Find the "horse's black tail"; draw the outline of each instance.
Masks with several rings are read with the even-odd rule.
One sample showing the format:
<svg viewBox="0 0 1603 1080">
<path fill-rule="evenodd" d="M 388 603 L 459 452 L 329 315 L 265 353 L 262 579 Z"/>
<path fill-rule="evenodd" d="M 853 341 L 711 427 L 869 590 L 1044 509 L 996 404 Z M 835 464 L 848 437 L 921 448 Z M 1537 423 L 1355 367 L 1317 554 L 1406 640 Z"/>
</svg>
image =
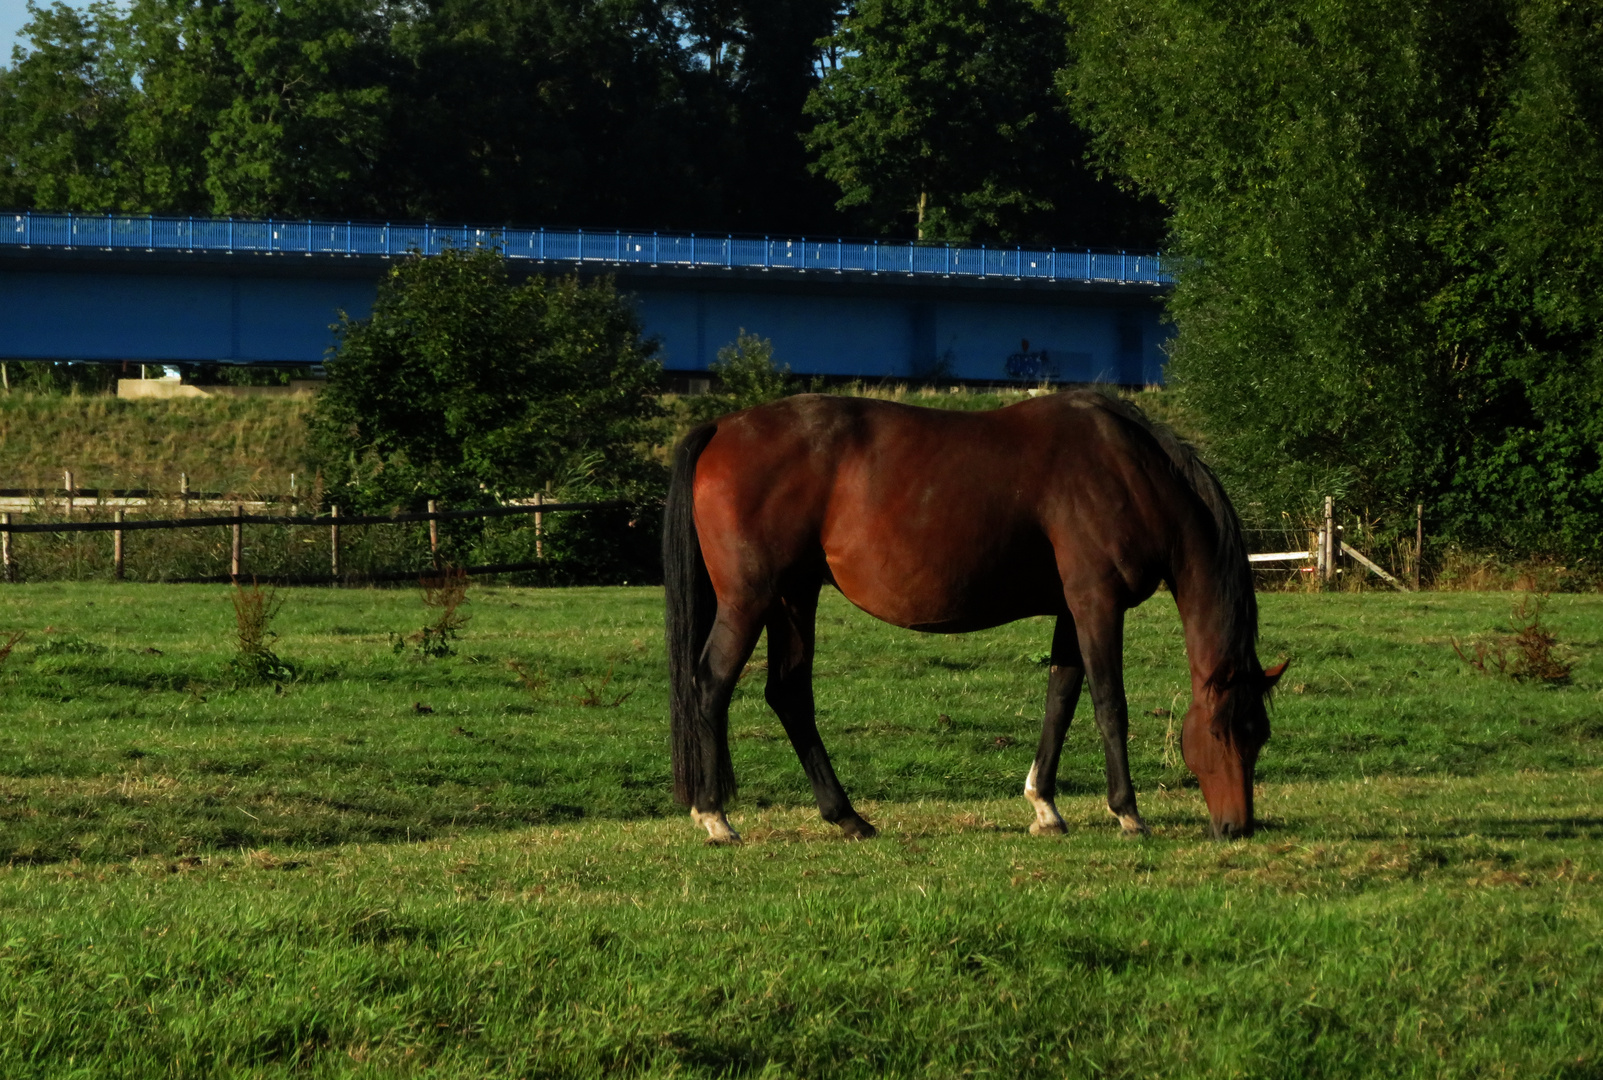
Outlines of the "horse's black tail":
<svg viewBox="0 0 1603 1080">
<path fill-rule="evenodd" d="M 726 731 L 715 731 L 710 718 L 701 715 L 695 676 L 700 657 L 715 622 L 717 602 L 705 564 L 694 520 L 693 487 L 697 460 L 716 431 L 716 424 L 706 424 L 691 431 L 675 449 L 663 523 L 663 558 L 666 608 L 665 625 L 670 682 L 670 722 L 674 796 L 681 805 L 691 806 L 699 795 L 712 795 L 720 807 L 724 799 L 734 794 L 735 784 Z M 712 776 L 705 776 L 708 746 L 715 747 L 717 765 Z"/>
</svg>

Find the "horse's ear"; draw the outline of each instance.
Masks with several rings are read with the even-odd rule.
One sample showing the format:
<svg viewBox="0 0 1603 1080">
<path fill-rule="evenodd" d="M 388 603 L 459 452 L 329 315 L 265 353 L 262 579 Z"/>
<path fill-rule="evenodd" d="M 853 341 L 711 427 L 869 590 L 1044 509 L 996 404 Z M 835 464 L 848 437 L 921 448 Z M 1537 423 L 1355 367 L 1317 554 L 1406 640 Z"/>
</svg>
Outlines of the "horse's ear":
<svg viewBox="0 0 1603 1080">
<path fill-rule="evenodd" d="M 1271 668 L 1265 670 L 1263 674 L 1264 686 L 1266 691 L 1273 688 L 1279 680 L 1289 665 L 1289 659 Z"/>
</svg>

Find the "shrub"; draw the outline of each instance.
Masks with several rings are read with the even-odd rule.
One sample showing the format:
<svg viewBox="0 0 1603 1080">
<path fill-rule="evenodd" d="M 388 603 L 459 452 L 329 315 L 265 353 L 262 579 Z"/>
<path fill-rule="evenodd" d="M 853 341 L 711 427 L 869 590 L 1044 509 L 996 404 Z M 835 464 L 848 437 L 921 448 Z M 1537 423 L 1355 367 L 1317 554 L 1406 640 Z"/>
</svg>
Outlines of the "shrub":
<svg viewBox="0 0 1603 1080">
<path fill-rule="evenodd" d="M 742 327 L 736 341 L 721 348 L 709 370 L 720 384 L 714 392 L 689 399 L 688 408 L 692 419 L 698 422 L 797 393 L 800 387 L 788 368 L 775 368 L 772 341 L 747 332 Z"/>
<path fill-rule="evenodd" d="M 649 496 L 661 489 L 660 469 L 647 455 L 660 409 L 655 341 L 642 340 L 634 311 L 607 278 L 583 285 L 576 277 L 509 282 L 503 259 L 491 250 L 406 258 L 383 280 L 370 318 L 342 320 L 327 382 L 310 419 L 313 452 L 328 486 L 327 500 L 355 511 L 381 512 L 397 507 L 419 510 L 432 498 L 459 507 L 531 495 L 590 460 L 596 484 L 616 495 Z"/>
</svg>

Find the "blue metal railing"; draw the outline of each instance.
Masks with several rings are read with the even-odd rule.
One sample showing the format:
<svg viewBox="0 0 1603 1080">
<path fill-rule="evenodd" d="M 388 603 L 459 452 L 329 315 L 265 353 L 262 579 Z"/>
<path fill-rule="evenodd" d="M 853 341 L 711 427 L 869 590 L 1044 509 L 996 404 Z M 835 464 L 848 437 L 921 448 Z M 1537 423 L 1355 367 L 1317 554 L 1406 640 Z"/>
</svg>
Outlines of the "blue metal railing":
<svg viewBox="0 0 1603 1080">
<path fill-rule="evenodd" d="M 643 232 L 492 228 L 457 225 L 298 221 L 17 212 L 0 215 L 0 246 L 35 246 L 113 250 L 154 250 L 351 255 L 403 255 L 413 251 L 434 254 L 451 248 L 496 247 L 508 258 L 579 263 L 760 269 L 1142 284 L 1171 284 L 1174 276 L 1158 255 L 1009 247 L 967 247 L 921 243 L 774 238 Z"/>
</svg>

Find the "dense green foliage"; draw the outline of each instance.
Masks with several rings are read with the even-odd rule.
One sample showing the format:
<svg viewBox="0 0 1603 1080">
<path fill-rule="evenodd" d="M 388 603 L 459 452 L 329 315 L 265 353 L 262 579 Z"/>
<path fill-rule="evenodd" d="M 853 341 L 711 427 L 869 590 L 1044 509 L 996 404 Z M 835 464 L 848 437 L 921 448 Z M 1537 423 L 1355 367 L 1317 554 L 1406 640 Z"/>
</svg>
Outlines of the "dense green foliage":
<svg viewBox="0 0 1603 1080">
<path fill-rule="evenodd" d="M 460 506 L 491 498 L 523 497 L 542 490 L 588 488 L 638 496 L 648 494 L 657 472 L 645 462 L 653 431 L 647 424 L 659 414 L 655 344 L 641 339 L 635 312 L 606 279 L 583 285 L 577 278 L 508 280 L 505 262 L 491 249 L 405 259 L 383 280 L 371 316 L 342 322 L 326 388 L 318 397 L 309 425 L 330 499 L 364 512 L 399 506 L 415 510 L 432 497 Z"/>
<path fill-rule="evenodd" d="M 36 9 L 12 68 L 0 75 L 0 204 L 41 208 L 348 217 L 377 216 L 733 227 L 758 212 L 791 229 L 827 213 L 827 191 L 806 176 L 792 130 L 812 80 L 813 40 L 831 29 L 832 6 L 819 0 L 705 6 L 638 0 L 521 0 L 511 3 L 458 0 L 413 6 L 355 0 L 298 0 L 294 3 L 137 0 L 124 10 L 105 2 L 80 12 L 61 3 Z"/>
<path fill-rule="evenodd" d="M 1145 245 L 1165 226 L 1181 280 L 1170 306 L 1177 328 L 1170 374 L 1244 513 L 1264 523 L 1297 518 L 1329 493 L 1384 532 L 1406 532 L 1421 501 L 1433 543 L 1597 565 L 1603 547 L 1603 167 L 1603 13 L 1585 0 L 1256 0 L 1236 5 L 1207 0 L 857 0 L 443 0 L 411 7 L 352 0 L 136 0 L 127 7 L 36 8 L 25 46 L 0 74 L 0 204 L 99 210 L 457 217 L 697 228 L 867 230 L 949 239 Z"/>
<path fill-rule="evenodd" d="M 530 562 L 538 551 L 562 571 L 545 581 L 605 583 L 650 580 L 657 576 L 655 505 L 664 477 L 649 453 L 661 436 L 656 345 L 643 339 L 632 307 L 606 278 L 589 283 L 534 275 L 513 283 L 500 256 L 490 249 L 405 259 L 382 282 L 370 317 L 343 321 L 328 380 L 309 420 L 311 446 L 327 501 L 361 513 L 423 508 L 432 499 L 453 510 L 546 493 L 562 501 L 627 500 L 640 507 L 550 518 L 544 539 L 515 523 L 458 522 L 441 525 L 451 546 L 480 564 Z"/>
<path fill-rule="evenodd" d="M 1171 373 L 1193 407 L 1240 503 L 1269 517 L 1332 493 L 1401 524 L 1421 498 L 1437 538 L 1528 552 L 1594 557 L 1603 541 L 1603 447 L 1599 280 L 1603 259 L 1603 15 L 1594 4 L 1557 0 L 1482 0 L 1399 4 L 1384 0 L 1274 0 L 1224 5 L 1198 0 L 1156 0 L 1138 5 L 1088 0 L 1079 6 L 1066 85 L 1104 160 L 1172 210 L 1170 247 L 1185 267 L 1171 306 L 1178 330 Z"/>
<path fill-rule="evenodd" d="M 804 105 L 825 71 L 852 59 L 837 0 L 443 0 L 414 5 L 366 0 L 136 0 L 74 8 L 58 1 L 35 9 L 10 69 L 0 68 L 0 206 L 102 211 L 440 219 L 768 232 L 838 232 L 910 224 L 900 207 L 842 214 L 834 207 L 841 190 L 808 170 Z M 1005 18 L 973 21 L 960 45 L 991 39 L 1001 46 L 963 77 L 1023 79 L 1016 88 L 983 101 L 990 118 L 966 109 L 960 122 L 929 133 L 944 140 L 968 130 L 964 147 L 994 154 L 1019 146 L 1044 156 L 1021 169 L 994 159 L 1008 192 L 955 191 L 942 179 L 936 196 L 960 195 L 978 209 L 956 219 L 976 240 L 1048 236 L 1060 243 L 1153 243 L 1153 228 L 1122 236 L 1133 202 L 1073 163 L 1084 141 L 1052 101 L 1052 74 L 1062 53 L 1062 19 L 1011 9 Z M 831 108 L 835 123 L 849 123 L 850 105 L 837 95 Z M 1066 162 L 1067 187 L 1043 163 Z M 1050 146 L 1055 133 L 1071 139 L 1072 147 Z M 1006 59 L 1021 42 L 1033 52 Z M 944 16 L 932 5 L 923 23 Z"/>
<path fill-rule="evenodd" d="M 738 691 L 732 721 L 745 847 L 712 850 L 668 796 L 660 594 L 651 590 L 469 590 L 470 620 L 451 660 L 395 654 L 387 638 L 428 618 L 416 590 L 286 590 L 274 646 L 300 673 L 284 686 L 239 679 L 227 666 L 235 615 L 226 588 L 46 585 L 0 591 L 0 626 L 30 631 L 0 674 L 13 719 L 0 737 L 1 1072 L 7 1075 L 495 1076 L 661 1074 L 1108 1076 L 1588 1075 L 1603 1052 L 1603 867 L 1598 864 L 1599 658 L 1584 654 L 1573 685 L 1551 690 L 1465 676 L 1447 641 L 1502 622 L 1506 595 L 1263 596 L 1266 657 L 1295 648 L 1262 764 L 1264 832 L 1248 843 L 1209 843 L 1201 799 L 1175 762 L 1165 711 L 1188 686 L 1172 604 L 1160 596 L 1129 619 L 1132 757 L 1152 837 L 1124 841 L 1102 807 L 1101 750 L 1083 702 L 1062 769 L 1067 838 L 1031 838 L 1020 788 L 1039 724 L 1045 620 L 959 637 L 914 634 L 877 623 L 827 591 L 820 616 L 819 720 L 846 783 L 883 835 L 848 845 L 818 820 L 806 782 L 753 674 Z M 1565 641 L 1592 642 L 1603 632 L 1603 609 L 1593 597 L 1555 597 L 1549 620 Z"/>
<path fill-rule="evenodd" d="M 1033 0 L 859 0 L 830 43 L 841 59 L 838 68 L 828 71 L 807 105 L 817 123 L 806 139 L 819 156 L 814 167 L 842 188 L 841 208 L 858 208 L 861 219 L 883 231 L 906 234 L 910 226 L 922 240 L 967 241 L 992 237 L 1049 243 L 1070 239 L 1091 245 L 1156 244 L 1162 227 L 1155 207 L 1137 202 L 1097 179 L 1083 159 L 1085 137 L 1069 118 L 1053 79 L 1069 59 L 1064 22 L 1056 11 Z"/>
</svg>

